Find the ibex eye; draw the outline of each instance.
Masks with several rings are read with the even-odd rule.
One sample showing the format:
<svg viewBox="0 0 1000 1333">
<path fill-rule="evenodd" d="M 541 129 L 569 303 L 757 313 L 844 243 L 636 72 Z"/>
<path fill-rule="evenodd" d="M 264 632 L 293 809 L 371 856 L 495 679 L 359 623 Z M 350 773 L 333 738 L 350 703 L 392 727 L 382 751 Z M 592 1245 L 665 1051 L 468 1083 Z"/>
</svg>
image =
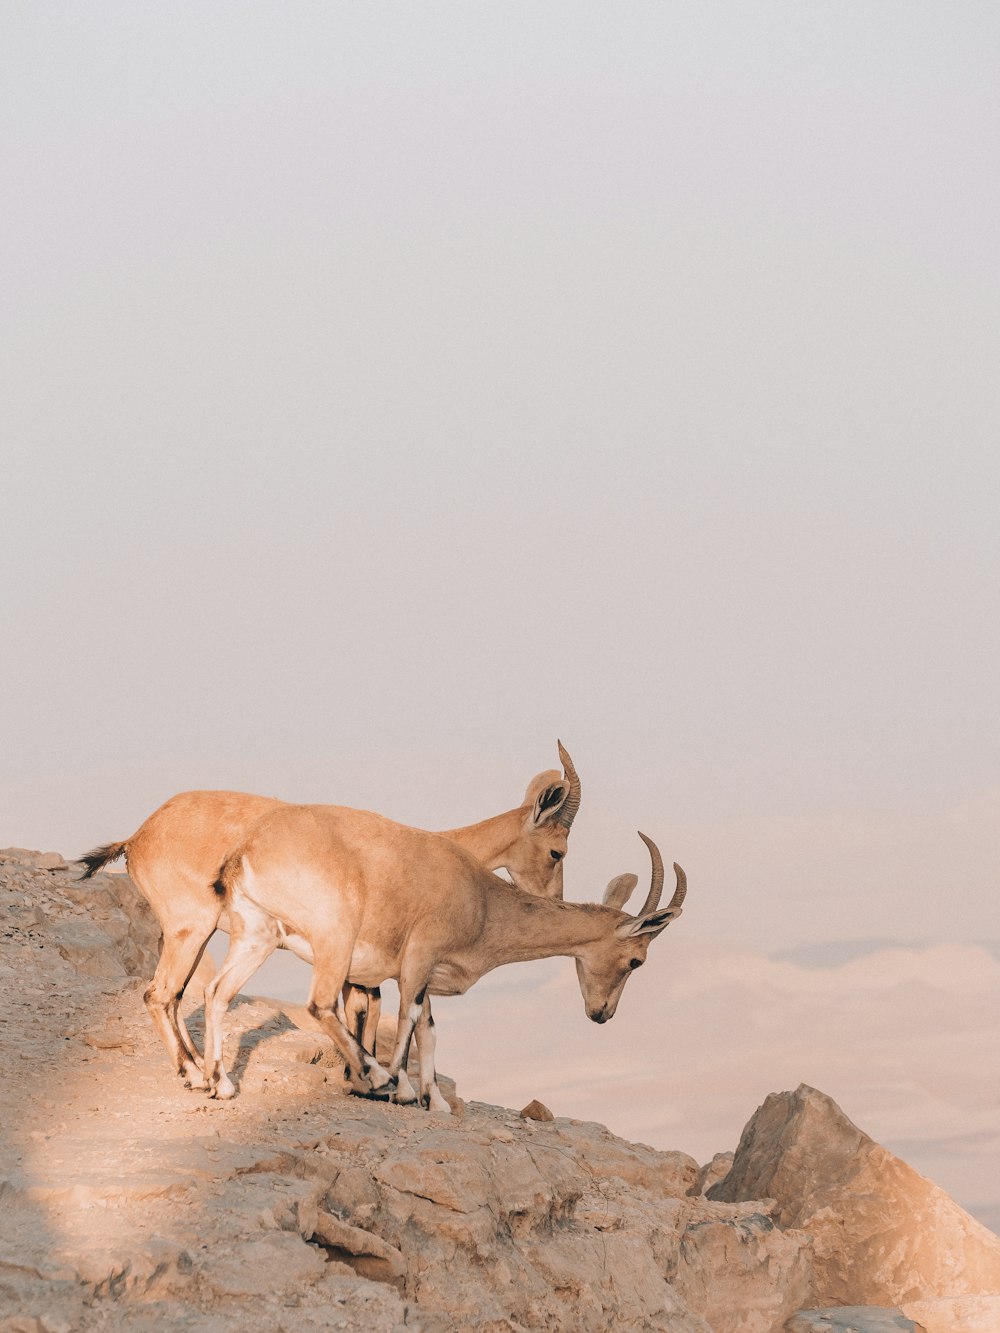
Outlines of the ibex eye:
<svg viewBox="0 0 1000 1333">
<path fill-rule="evenodd" d="M 631 969 L 635 969 L 642 965 L 643 960 L 639 958 L 634 958 L 630 960 L 629 965 Z"/>
<path fill-rule="evenodd" d="M 563 857 L 564 853 L 556 850 L 550 850 L 550 855 L 553 861 L 556 862 L 560 861 Z"/>
</svg>

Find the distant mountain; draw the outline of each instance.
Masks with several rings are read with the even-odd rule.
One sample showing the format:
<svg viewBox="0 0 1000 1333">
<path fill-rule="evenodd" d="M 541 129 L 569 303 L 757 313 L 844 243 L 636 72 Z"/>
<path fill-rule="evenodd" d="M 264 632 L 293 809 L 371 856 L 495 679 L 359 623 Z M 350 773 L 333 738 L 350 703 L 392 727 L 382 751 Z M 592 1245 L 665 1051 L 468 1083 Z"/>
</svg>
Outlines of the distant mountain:
<svg viewBox="0 0 1000 1333">
<path fill-rule="evenodd" d="M 927 942 L 905 941 L 883 937 L 814 942 L 793 947 L 767 955 L 772 961 L 789 962 L 805 968 L 834 968 L 883 950 L 906 949 L 922 950 L 930 947 Z M 1000 961 L 1000 940 L 978 942 L 979 946 L 987 951 L 996 959 Z"/>
</svg>

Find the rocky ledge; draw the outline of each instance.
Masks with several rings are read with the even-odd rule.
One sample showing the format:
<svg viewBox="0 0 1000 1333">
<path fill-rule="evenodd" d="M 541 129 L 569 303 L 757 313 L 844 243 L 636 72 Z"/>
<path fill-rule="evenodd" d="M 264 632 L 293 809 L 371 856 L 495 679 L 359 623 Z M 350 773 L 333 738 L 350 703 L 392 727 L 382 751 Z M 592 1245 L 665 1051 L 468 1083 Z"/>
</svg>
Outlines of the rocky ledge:
<svg viewBox="0 0 1000 1333">
<path fill-rule="evenodd" d="M 268 1330 L 666 1330 L 670 1333 L 873 1333 L 995 1333 L 1000 1327 L 1000 1242 L 938 1189 L 859 1131 L 830 1099 L 809 1087 L 770 1096 L 749 1123 L 737 1150 L 702 1166 L 686 1155 L 624 1142 L 599 1125 L 552 1117 L 537 1103 L 521 1113 L 461 1100 L 447 1081 L 451 1118 L 347 1097 L 336 1053 L 301 1010 L 264 1000 L 240 1002 L 230 1014 L 227 1058 L 241 1085 L 235 1103 L 213 1103 L 179 1088 L 148 1022 L 140 996 L 155 964 L 158 936 L 148 909 L 125 876 L 103 875 L 81 884 L 60 856 L 9 849 L 0 853 L 0 1007 L 4 1028 L 0 1073 L 0 1332 L 63 1333 L 101 1329 Z"/>
</svg>

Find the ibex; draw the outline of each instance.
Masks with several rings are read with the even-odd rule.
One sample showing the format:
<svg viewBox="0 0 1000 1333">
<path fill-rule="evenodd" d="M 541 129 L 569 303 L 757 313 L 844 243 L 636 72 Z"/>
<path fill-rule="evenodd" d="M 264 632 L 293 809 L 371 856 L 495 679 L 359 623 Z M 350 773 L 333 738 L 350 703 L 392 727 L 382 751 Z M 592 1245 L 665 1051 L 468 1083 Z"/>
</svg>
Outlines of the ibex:
<svg viewBox="0 0 1000 1333">
<path fill-rule="evenodd" d="M 225 905 L 212 887 L 227 855 L 244 840 L 261 817 L 284 806 L 278 799 L 231 792 L 197 791 L 178 794 L 153 813 L 129 839 L 99 847 L 80 859 L 86 879 L 124 854 L 129 874 L 152 907 L 164 934 L 161 954 L 153 979 L 143 998 L 154 1024 L 181 1079 L 191 1088 L 206 1088 L 199 1057 L 179 1011 L 180 1002 L 208 942 L 220 923 Z M 570 757 L 560 741 L 558 748 L 564 771 L 547 770 L 531 780 L 521 806 L 468 827 L 451 830 L 441 835 L 460 845 L 489 869 L 505 868 L 515 884 L 531 894 L 562 899 L 563 865 L 569 832 L 581 801 L 581 783 Z M 378 997 L 353 986 L 344 992 L 346 1020 L 364 1046 L 373 1051 L 379 1008 Z M 302 936 L 286 935 L 279 943 L 309 962 L 314 959 L 309 941 Z"/>
<path fill-rule="evenodd" d="M 236 1092 L 222 1065 L 222 1019 L 233 997 L 288 934 L 307 939 L 312 949 L 314 971 L 308 1008 L 342 1053 L 355 1092 L 393 1091 L 397 1101 L 416 1100 L 403 1066 L 414 1029 L 420 1065 L 420 1102 L 425 1106 L 449 1110 L 434 1081 L 434 1038 L 428 996 L 462 994 L 484 974 L 504 964 L 559 955 L 574 956 L 587 1015 L 600 1024 L 613 1017 L 628 975 L 644 962 L 650 941 L 680 914 L 687 886 L 683 871 L 675 865 L 677 888 L 667 908 L 658 908 L 665 874 L 657 847 L 641 833 L 652 858 L 651 887 L 637 917 L 621 910 L 638 881 L 634 875 L 620 875 L 609 884 L 602 904 L 564 903 L 531 896 L 488 872 L 467 851 L 443 837 L 403 826 L 370 812 L 325 806 L 286 806 L 266 816 L 227 860 L 216 887 L 229 906 L 231 945 L 222 967 L 206 989 L 205 1075 L 211 1097 L 230 1098 Z M 346 981 L 372 988 L 390 977 L 399 981 L 400 1005 L 394 1052 L 386 1070 L 357 1040 L 338 1015 L 338 998 Z"/>
</svg>

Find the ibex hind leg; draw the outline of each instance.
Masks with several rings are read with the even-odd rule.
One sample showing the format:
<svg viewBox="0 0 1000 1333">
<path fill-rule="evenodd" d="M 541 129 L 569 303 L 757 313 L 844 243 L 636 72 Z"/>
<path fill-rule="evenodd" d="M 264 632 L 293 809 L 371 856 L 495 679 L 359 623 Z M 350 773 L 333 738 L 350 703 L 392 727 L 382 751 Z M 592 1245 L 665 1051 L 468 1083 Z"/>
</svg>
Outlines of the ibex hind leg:
<svg viewBox="0 0 1000 1333">
<path fill-rule="evenodd" d="M 367 990 L 367 1009 L 364 1021 L 363 1030 L 359 1037 L 361 1043 L 368 1052 L 377 1057 L 377 1030 L 381 1014 L 381 988 L 376 986 Z"/>
<path fill-rule="evenodd" d="M 224 1100 L 235 1096 L 235 1088 L 229 1079 L 222 1062 L 222 1021 L 230 1003 L 240 989 L 277 947 L 277 930 L 271 920 L 254 912 L 247 921 L 239 922 L 234 916 L 230 948 L 218 973 L 205 989 L 205 1040 L 204 1073 L 209 1096 Z"/>
<path fill-rule="evenodd" d="M 374 1046 L 364 1039 L 368 1023 L 371 992 L 363 987 L 354 985 L 348 982 L 344 986 L 342 991 L 343 1001 L 342 1011 L 338 1008 L 338 1013 L 351 1035 L 372 1055 L 376 1054 Z"/>
<path fill-rule="evenodd" d="M 144 995 L 146 1006 L 155 1027 L 168 1052 L 172 1064 L 187 1085 L 196 1088 L 205 1086 L 196 1050 L 179 1013 L 180 1000 L 188 983 L 200 960 L 215 924 L 214 920 L 207 919 L 177 930 L 165 930 L 162 949 L 153 980 Z"/>
</svg>

